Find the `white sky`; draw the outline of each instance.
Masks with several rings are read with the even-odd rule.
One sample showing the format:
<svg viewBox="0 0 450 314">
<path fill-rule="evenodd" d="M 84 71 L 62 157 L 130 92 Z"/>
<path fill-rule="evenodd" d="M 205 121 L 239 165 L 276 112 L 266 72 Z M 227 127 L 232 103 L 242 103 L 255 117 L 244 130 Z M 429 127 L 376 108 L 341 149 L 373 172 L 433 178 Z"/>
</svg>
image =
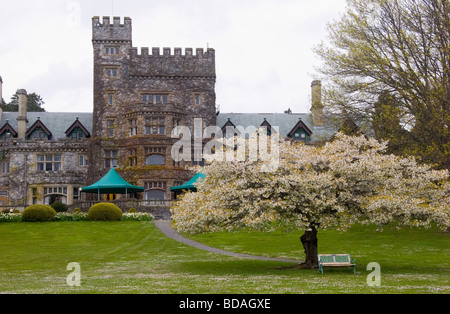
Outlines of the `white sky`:
<svg viewBox="0 0 450 314">
<path fill-rule="evenodd" d="M 345 0 L 115 0 L 82 0 L 76 1 L 54 0 L 0 0 L 0 75 L 3 79 L 3 97 L 7 103 L 18 88 L 41 95 L 45 102 L 44 109 L 54 112 L 92 112 L 93 91 L 92 72 L 93 66 L 91 20 L 93 16 L 120 16 L 122 23 L 124 15 L 133 18 L 133 47 L 168 47 L 211 48 L 216 49 L 216 101 L 222 112 L 282 112 L 288 108 L 295 112 L 308 112 L 310 107 L 310 82 L 317 77 L 315 69 L 322 62 L 312 53 L 312 48 L 326 38 L 326 24 L 339 18 L 345 9 Z"/>
</svg>

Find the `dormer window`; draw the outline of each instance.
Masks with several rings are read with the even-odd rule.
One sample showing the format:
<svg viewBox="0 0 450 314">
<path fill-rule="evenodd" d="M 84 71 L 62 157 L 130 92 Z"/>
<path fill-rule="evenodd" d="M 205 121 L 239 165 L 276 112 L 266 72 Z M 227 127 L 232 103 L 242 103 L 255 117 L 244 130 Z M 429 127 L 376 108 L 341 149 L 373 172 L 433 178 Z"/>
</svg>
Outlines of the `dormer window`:
<svg viewBox="0 0 450 314">
<path fill-rule="evenodd" d="M 237 130 L 236 126 L 232 123 L 230 118 L 228 118 L 228 120 L 224 125 L 221 130 L 224 138 L 230 138 L 236 136 L 237 136 L 240 134 L 239 130 Z M 227 131 L 230 132 L 235 132 L 233 133 L 228 133 L 227 135 Z"/>
<path fill-rule="evenodd" d="M 70 136 L 72 140 L 82 140 L 80 139 L 86 138 L 86 136 L 84 132 L 79 128 L 77 128 L 73 130 Z"/>
<path fill-rule="evenodd" d="M 302 141 L 306 143 L 310 143 L 311 139 L 312 132 L 304 122 L 300 119 L 288 135 L 288 137 L 289 137 L 296 141 Z"/>
<path fill-rule="evenodd" d="M 266 128 L 266 132 L 267 136 L 271 136 L 272 134 L 276 132 L 277 131 L 273 129 L 271 125 L 266 119 L 267 118 L 264 118 L 264 122 L 261 125 L 261 127 Z"/>
<path fill-rule="evenodd" d="M 27 139 L 33 140 L 48 140 L 51 138 L 52 134 L 48 128 L 44 125 L 40 119 L 39 117 L 38 119 L 29 129 L 25 134 Z"/>
<path fill-rule="evenodd" d="M 12 133 L 8 132 L 4 132 L 0 135 L 0 139 L 3 140 L 9 139 L 14 137 L 13 136 Z"/>
<path fill-rule="evenodd" d="M 80 140 L 84 138 L 88 138 L 90 137 L 90 133 L 89 132 L 78 119 L 78 117 L 77 116 L 76 120 L 69 128 L 65 133 L 67 137 L 72 139 L 73 140 Z"/>
<path fill-rule="evenodd" d="M 0 139 L 3 140 L 17 137 L 17 132 L 13 129 L 9 123 L 8 121 L 0 130 Z"/>
<path fill-rule="evenodd" d="M 302 141 L 306 143 L 310 142 L 310 135 L 306 130 L 302 128 L 298 128 L 293 134 L 293 139 L 297 141 Z"/>
<path fill-rule="evenodd" d="M 44 139 L 48 136 L 47 135 L 44 130 L 40 128 L 37 128 L 31 133 L 30 138 L 33 139 Z"/>
</svg>

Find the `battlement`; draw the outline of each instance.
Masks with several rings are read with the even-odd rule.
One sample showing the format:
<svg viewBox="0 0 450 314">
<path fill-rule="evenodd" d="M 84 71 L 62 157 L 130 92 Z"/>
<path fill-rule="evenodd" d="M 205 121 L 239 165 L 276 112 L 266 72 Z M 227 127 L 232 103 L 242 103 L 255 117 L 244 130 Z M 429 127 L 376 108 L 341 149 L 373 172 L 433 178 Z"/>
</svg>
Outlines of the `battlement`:
<svg viewBox="0 0 450 314">
<path fill-rule="evenodd" d="M 131 67 L 130 74 L 134 76 L 185 76 L 208 77 L 215 77 L 215 50 L 209 47 L 205 52 L 203 48 L 196 48 L 195 51 L 191 48 L 185 48 L 183 53 L 182 48 L 174 48 L 173 54 L 171 48 L 164 47 L 161 55 L 161 49 L 157 47 L 153 47 L 150 54 L 149 47 L 142 47 L 139 55 L 138 48 L 133 47 L 130 50 Z"/>
<path fill-rule="evenodd" d="M 147 47 L 141 47 L 139 52 L 139 48 L 133 47 L 131 50 L 131 57 L 157 57 L 161 56 L 166 57 L 187 57 L 210 58 L 215 56 L 215 50 L 209 47 L 205 53 L 204 48 L 196 48 L 194 53 L 194 48 L 184 48 L 184 55 L 183 52 L 183 48 L 174 48 L 173 53 L 171 48 L 167 47 L 162 48 L 163 53 L 161 55 L 161 48 L 157 47 L 152 47 L 151 50 Z"/>
<path fill-rule="evenodd" d="M 122 24 L 119 17 L 113 17 L 112 24 L 110 17 L 103 17 L 101 22 L 99 16 L 92 17 L 93 39 L 94 46 L 104 43 L 126 43 L 127 52 L 123 51 L 123 53 L 128 53 L 126 60 L 129 66 L 129 73 L 131 76 L 146 77 L 202 77 L 215 78 L 215 50 L 210 48 L 206 49 L 206 51 L 202 48 L 185 48 L 183 53 L 183 48 L 174 48 L 173 53 L 171 48 L 163 47 L 161 55 L 161 49 L 155 47 L 150 49 L 147 47 L 141 48 L 139 53 L 138 48 L 132 48 L 132 23 L 131 18 L 125 17 Z"/>
<path fill-rule="evenodd" d="M 124 18 L 124 23 L 121 23 L 120 17 L 113 17 L 113 22 L 111 23 L 110 17 L 106 16 L 103 17 L 102 24 L 100 21 L 100 17 L 94 16 L 92 19 L 93 41 L 112 41 L 110 42 L 119 41 L 127 41 L 131 42 L 132 38 L 132 22 L 131 18 L 127 17 Z"/>
</svg>

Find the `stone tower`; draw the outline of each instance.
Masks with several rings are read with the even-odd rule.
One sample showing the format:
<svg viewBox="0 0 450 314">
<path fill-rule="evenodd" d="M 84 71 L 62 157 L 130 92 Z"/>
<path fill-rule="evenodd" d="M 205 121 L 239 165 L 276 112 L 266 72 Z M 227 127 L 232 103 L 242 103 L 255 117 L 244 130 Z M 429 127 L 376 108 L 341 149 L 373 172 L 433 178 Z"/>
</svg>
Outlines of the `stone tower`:
<svg viewBox="0 0 450 314">
<path fill-rule="evenodd" d="M 94 61 L 94 101 L 92 137 L 90 145 L 89 183 L 95 182 L 113 167 L 127 180 L 131 183 L 146 187 L 144 199 L 170 199 L 170 187 L 187 181 L 192 175 L 185 170 L 186 162 L 175 162 L 171 155 L 171 147 L 178 140 L 171 137 L 173 126 L 188 126 L 192 131 L 195 118 L 202 118 L 203 126 L 216 125 L 215 82 L 215 49 L 196 49 L 195 55 L 192 48 L 185 48 L 183 53 L 181 48 L 163 48 L 161 53 L 160 48 L 143 48 L 139 49 L 132 46 L 132 20 L 126 16 L 122 24 L 119 17 L 114 17 L 112 21 L 106 16 L 101 22 L 99 17 L 92 18 Z"/>
</svg>

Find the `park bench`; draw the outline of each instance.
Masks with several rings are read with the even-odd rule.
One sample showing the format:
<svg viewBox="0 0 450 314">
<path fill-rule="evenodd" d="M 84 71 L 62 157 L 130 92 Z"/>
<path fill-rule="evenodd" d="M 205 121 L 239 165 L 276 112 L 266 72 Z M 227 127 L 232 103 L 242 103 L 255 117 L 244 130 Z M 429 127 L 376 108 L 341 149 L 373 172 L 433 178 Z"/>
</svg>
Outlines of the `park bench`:
<svg viewBox="0 0 450 314">
<path fill-rule="evenodd" d="M 354 273 L 356 274 L 355 269 L 356 264 L 355 263 L 355 259 L 351 260 L 350 254 L 318 254 L 318 267 L 319 271 L 323 274 L 323 268 L 326 267 L 351 267 Z"/>
</svg>

